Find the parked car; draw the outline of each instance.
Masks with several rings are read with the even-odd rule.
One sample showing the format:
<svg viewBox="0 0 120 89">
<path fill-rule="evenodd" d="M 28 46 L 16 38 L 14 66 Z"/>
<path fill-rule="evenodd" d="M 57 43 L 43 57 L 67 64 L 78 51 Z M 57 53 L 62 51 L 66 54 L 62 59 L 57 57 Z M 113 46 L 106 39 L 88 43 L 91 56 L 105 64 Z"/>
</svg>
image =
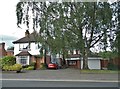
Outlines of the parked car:
<svg viewBox="0 0 120 89">
<path fill-rule="evenodd" d="M 48 65 L 48 69 L 58 69 L 58 64 L 56 63 L 49 63 Z"/>
</svg>

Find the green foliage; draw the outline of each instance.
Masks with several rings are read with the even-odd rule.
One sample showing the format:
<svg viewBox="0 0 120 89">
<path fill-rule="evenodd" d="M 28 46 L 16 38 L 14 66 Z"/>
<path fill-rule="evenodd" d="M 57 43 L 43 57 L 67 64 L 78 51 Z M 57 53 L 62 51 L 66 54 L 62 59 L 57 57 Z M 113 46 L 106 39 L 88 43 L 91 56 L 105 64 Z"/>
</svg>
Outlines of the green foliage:
<svg viewBox="0 0 120 89">
<path fill-rule="evenodd" d="M 40 69 L 46 69 L 46 67 L 45 63 L 41 63 L 40 65 L 41 65 Z"/>
<path fill-rule="evenodd" d="M 34 66 L 29 66 L 26 68 L 23 69 L 25 70 L 34 70 Z"/>
<path fill-rule="evenodd" d="M 16 62 L 16 60 L 14 56 L 5 56 L 4 58 L 0 59 L 1 65 L 2 68 L 4 65 L 9 65 L 7 66 L 11 65 L 14 65 Z"/>
<path fill-rule="evenodd" d="M 109 69 L 107 70 L 118 70 L 118 65 L 112 64 L 114 63 L 109 63 L 107 68 Z"/>
<path fill-rule="evenodd" d="M 98 55 L 104 58 L 113 58 L 117 57 L 117 52 L 105 51 L 107 52 L 99 52 L 99 54 Z"/>
<path fill-rule="evenodd" d="M 20 64 L 16 64 L 12 65 L 4 65 L 3 68 L 4 71 L 20 71 L 22 69 L 22 65 Z"/>
<path fill-rule="evenodd" d="M 31 62 L 29 66 L 35 66 L 36 62 Z"/>
</svg>

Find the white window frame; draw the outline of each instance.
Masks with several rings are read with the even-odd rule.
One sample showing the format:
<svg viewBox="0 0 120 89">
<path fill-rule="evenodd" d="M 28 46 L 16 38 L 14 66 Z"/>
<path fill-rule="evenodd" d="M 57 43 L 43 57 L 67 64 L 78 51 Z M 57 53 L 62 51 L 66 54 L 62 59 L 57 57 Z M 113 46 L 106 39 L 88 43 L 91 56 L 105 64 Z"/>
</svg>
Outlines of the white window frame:
<svg viewBox="0 0 120 89">
<path fill-rule="evenodd" d="M 29 64 L 28 63 L 28 56 L 19 56 L 20 64 L 25 65 Z M 23 63 L 22 62 L 23 60 L 27 62 Z"/>
</svg>

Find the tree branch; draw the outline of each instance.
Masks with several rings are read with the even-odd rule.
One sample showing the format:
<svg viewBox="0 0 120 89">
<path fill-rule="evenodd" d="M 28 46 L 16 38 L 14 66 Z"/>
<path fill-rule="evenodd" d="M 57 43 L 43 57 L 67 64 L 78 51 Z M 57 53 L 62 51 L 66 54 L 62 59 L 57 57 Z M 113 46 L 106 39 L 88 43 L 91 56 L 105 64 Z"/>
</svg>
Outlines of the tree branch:
<svg viewBox="0 0 120 89">
<path fill-rule="evenodd" d="M 90 44 L 90 48 L 94 46 L 103 36 L 104 33 L 102 33 L 101 37 L 99 34 L 98 38 L 99 37 L 91 46 Z"/>
</svg>

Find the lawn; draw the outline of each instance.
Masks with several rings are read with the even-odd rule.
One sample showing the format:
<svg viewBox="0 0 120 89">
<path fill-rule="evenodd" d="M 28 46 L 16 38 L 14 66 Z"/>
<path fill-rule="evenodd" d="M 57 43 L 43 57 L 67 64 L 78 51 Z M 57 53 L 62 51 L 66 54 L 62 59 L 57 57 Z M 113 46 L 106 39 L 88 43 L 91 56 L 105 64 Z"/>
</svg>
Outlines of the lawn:
<svg viewBox="0 0 120 89">
<path fill-rule="evenodd" d="M 117 70 L 80 70 L 81 73 L 120 73 L 120 69 L 119 71 Z"/>
</svg>

